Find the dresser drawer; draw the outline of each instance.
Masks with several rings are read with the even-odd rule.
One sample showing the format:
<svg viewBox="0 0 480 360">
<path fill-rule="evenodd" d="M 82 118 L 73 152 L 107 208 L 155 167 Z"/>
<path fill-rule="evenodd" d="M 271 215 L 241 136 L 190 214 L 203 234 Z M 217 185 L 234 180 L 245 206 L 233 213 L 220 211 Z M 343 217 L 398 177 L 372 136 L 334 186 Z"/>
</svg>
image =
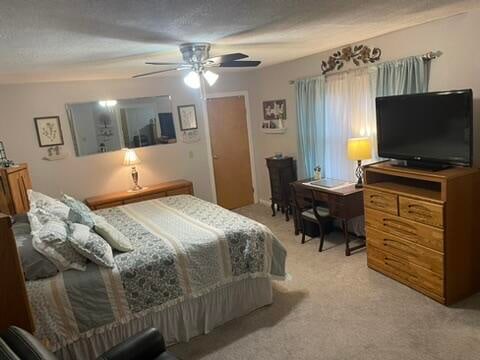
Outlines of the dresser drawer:
<svg viewBox="0 0 480 360">
<path fill-rule="evenodd" d="M 443 230 L 430 226 L 417 223 L 413 221 L 367 208 L 365 210 L 365 223 L 366 225 L 382 231 L 389 234 L 395 235 L 399 237 L 427 247 L 431 249 L 443 252 L 444 244 L 444 235 Z"/>
<path fill-rule="evenodd" d="M 407 284 L 417 288 L 423 289 L 440 297 L 444 297 L 444 284 L 443 277 L 414 264 L 402 258 L 380 250 L 372 246 L 368 246 L 367 250 L 368 256 L 368 263 L 380 271 L 387 275 L 391 275 Z"/>
<path fill-rule="evenodd" d="M 158 198 L 164 197 L 168 194 L 165 192 L 158 192 L 160 193 L 156 193 L 143 196 L 124 200 L 124 204 L 128 204 L 133 203 L 144 201 L 157 199 Z"/>
<path fill-rule="evenodd" d="M 423 267 L 442 276 L 443 272 L 443 254 L 425 247 L 400 238 L 396 236 L 382 232 L 371 227 L 367 227 L 366 230 L 367 241 L 369 246 L 373 246 L 379 249 L 400 257 L 409 261 L 410 262 Z"/>
<path fill-rule="evenodd" d="M 364 202 L 365 206 L 371 208 L 383 211 L 394 215 L 398 215 L 398 196 L 396 195 L 370 189 L 364 189 Z"/>
<path fill-rule="evenodd" d="M 443 206 L 419 200 L 412 199 L 405 197 L 399 196 L 399 212 L 400 216 L 406 218 L 423 223 L 434 226 L 439 227 L 443 227 L 444 222 L 443 221 Z"/>
<path fill-rule="evenodd" d="M 182 188 L 178 189 L 167 191 L 167 194 L 165 195 L 169 196 L 185 194 L 189 194 L 191 193 L 189 188 Z"/>
</svg>

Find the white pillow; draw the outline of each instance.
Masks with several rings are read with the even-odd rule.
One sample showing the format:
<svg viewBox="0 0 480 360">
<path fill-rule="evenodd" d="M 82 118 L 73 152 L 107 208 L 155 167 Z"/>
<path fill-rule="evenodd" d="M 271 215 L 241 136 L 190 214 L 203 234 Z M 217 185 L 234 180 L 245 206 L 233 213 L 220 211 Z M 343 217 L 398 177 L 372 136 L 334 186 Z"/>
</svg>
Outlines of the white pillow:
<svg viewBox="0 0 480 360">
<path fill-rule="evenodd" d="M 41 224 L 41 222 L 35 214 L 35 210 L 29 212 L 29 219 L 33 219 L 32 232 L 32 243 L 34 248 L 39 252 L 46 257 L 61 271 L 72 269 L 83 271 L 86 269 L 86 259 L 76 252 L 74 248 L 68 241 L 68 227 L 66 223 L 57 218 L 46 220 L 45 224 Z"/>
<path fill-rule="evenodd" d="M 95 232 L 97 233 L 110 244 L 111 247 L 119 251 L 124 252 L 132 251 L 134 248 L 129 239 L 124 235 L 117 229 L 112 225 L 102 216 L 94 214 L 93 217 L 95 223 L 94 228 Z"/>
<path fill-rule="evenodd" d="M 74 247 L 76 251 L 96 264 L 108 267 L 114 267 L 115 264 L 111 247 L 103 238 L 94 232 L 86 225 L 76 223 L 72 223 L 70 226 L 70 233 L 68 237 L 70 244 Z"/>
<path fill-rule="evenodd" d="M 34 210 L 37 209 L 42 209 L 47 213 L 55 216 L 61 220 L 66 221 L 79 222 L 80 218 L 80 215 L 69 207 L 69 206 L 60 201 L 53 198 L 47 195 L 29 189 L 27 191 L 28 199 L 30 203 L 30 209 Z"/>
</svg>

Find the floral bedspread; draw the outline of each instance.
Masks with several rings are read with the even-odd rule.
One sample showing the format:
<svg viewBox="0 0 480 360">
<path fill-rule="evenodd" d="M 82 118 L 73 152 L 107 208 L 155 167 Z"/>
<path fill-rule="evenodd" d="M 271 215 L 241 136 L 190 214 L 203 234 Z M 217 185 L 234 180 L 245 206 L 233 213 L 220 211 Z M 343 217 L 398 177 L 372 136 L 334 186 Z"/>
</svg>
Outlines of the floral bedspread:
<svg viewBox="0 0 480 360">
<path fill-rule="evenodd" d="M 130 253 L 115 253 L 115 266 L 112 270 L 89 263 L 85 272 L 70 270 L 48 279 L 26 283 L 37 329 L 35 334 L 50 346 L 54 351 L 90 333 L 119 322 L 123 323 L 175 304 L 186 299 L 203 295 L 220 286 L 248 277 L 269 277 L 284 278 L 286 252 L 283 246 L 265 226 L 247 218 L 189 195 L 181 195 L 126 205 L 97 211 L 131 240 L 136 249 Z"/>
</svg>

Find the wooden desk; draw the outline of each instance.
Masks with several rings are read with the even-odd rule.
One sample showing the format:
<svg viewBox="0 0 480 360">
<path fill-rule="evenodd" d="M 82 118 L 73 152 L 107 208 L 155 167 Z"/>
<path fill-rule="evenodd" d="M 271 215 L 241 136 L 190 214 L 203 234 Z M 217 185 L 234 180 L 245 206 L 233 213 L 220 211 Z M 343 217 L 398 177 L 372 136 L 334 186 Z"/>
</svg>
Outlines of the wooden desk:
<svg viewBox="0 0 480 360">
<path fill-rule="evenodd" d="M 350 237 L 348 231 L 348 221 L 364 214 L 363 199 L 363 189 L 359 188 L 355 188 L 354 184 L 334 190 L 303 184 L 315 180 L 313 179 L 303 179 L 292 183 L 294 186 L 299 187 L 317 192 L 318 198 L 328 204 L 330 215 L 335 218 L 341 220 L 346 245 L 345 252 L 346 257 L 350 255 L 352 251 L 365 247 L 365 243 L 350 248 Z M 298 235 L 299 231 L 299 215 L 294 205 L 293 204 L 294 214 L 294 218 L 295 234 Z"/>
</svg>

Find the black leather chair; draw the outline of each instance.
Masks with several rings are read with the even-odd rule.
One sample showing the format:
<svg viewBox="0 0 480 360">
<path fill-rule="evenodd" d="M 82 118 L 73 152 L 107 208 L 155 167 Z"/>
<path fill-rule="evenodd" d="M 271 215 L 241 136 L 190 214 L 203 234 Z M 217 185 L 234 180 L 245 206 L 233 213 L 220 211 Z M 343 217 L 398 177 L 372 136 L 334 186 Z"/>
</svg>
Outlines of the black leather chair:
<svg viewBox="0 0 480 360">
<path fill-rule="evenodd" d="M 114 347 L 99 357 L 98 360 L 178 360 L 174 355 L 166 351 L 165 343 L 163 337 L 159 331 L 154 328 L 150 328 L 130 338 Z M 43 346 L 41 342 L 28 332 L 12 325 L 5 332 L 0 335 L 0 360 L 56 360 L 55 355 Z"/>
</svg>

